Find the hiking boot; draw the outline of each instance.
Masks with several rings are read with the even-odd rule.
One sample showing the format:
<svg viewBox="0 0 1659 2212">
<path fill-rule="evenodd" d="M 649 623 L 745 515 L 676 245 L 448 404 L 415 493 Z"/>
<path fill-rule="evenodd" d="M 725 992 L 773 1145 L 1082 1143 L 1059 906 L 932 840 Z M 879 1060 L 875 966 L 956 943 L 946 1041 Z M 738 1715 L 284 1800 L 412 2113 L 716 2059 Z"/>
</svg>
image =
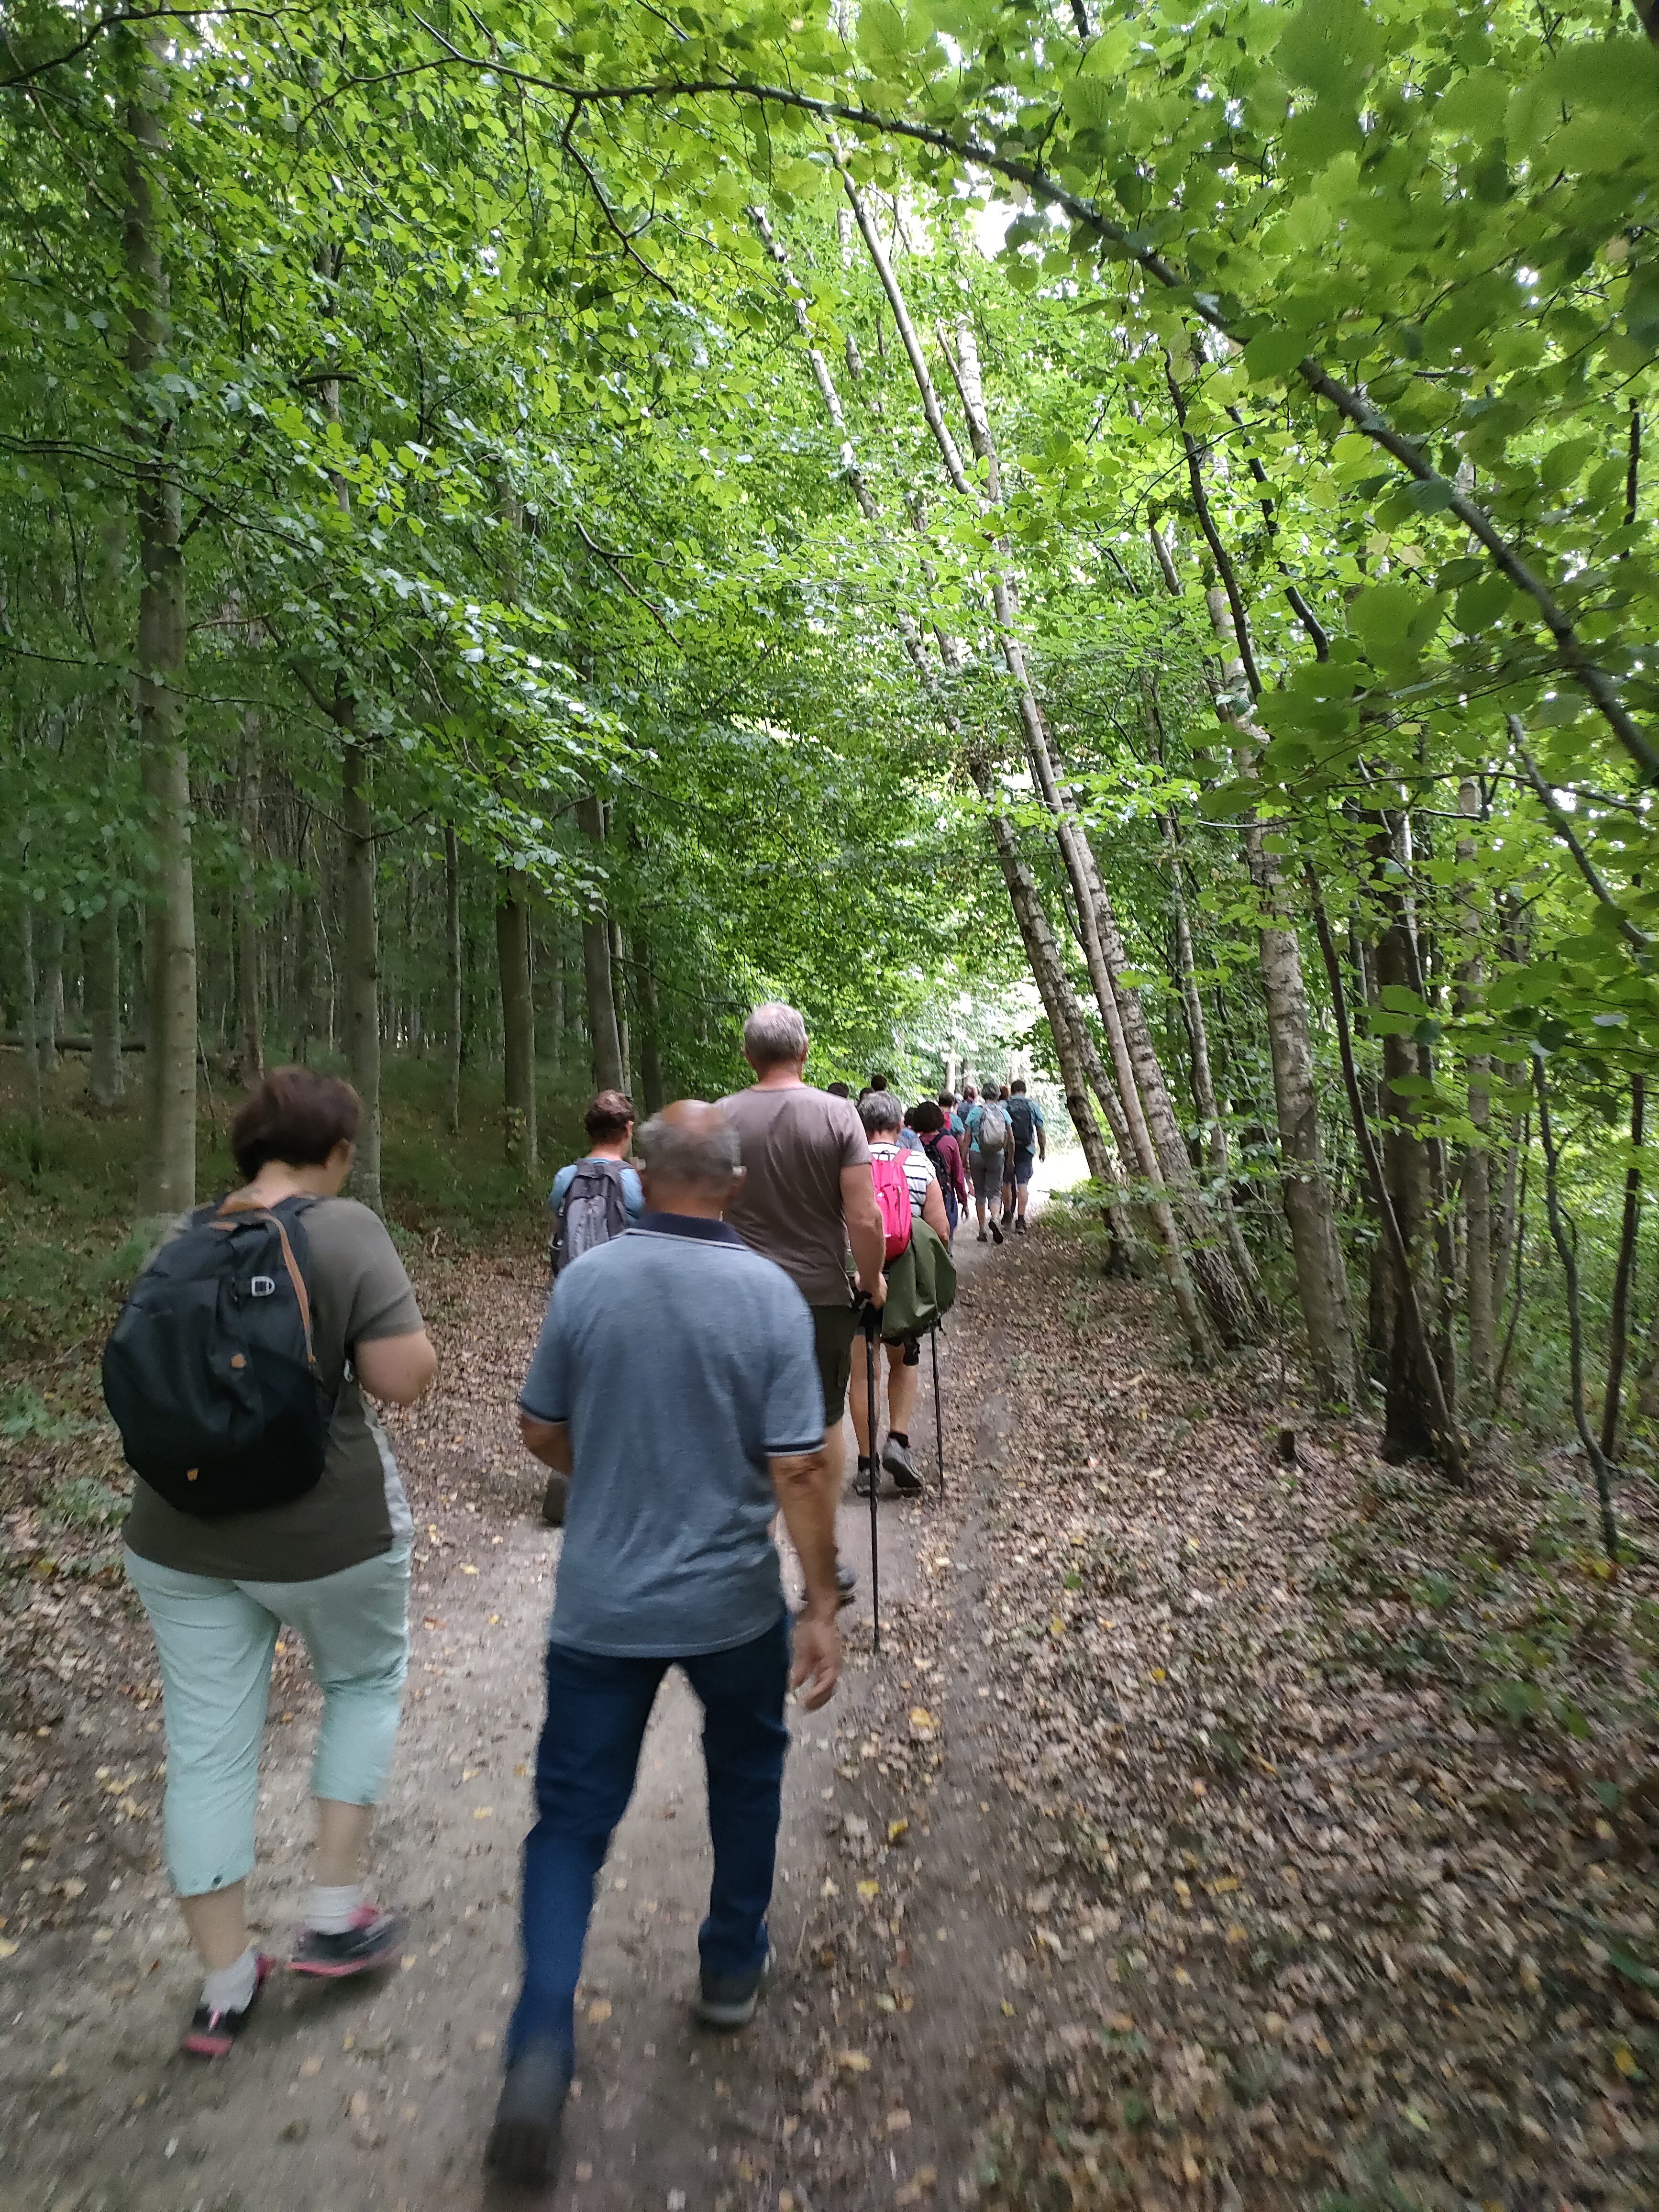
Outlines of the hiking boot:
<svg viewBox="0 0 1659 2212">
<path fill-rule="evenodd" d="M 544 1525 L 552 1528 L 562 1528 L 565 1522 L 568 1489 L 568 1476 L 556 1471 L 550 1477 L 543 1497 L 540 1516 Z"/>
<path fill-rule="evenodd" d="M 861 1466 L 856 1471 L 853 1486 L 853 1495 L 861 1498 L 867 1498 L 871 1496 L 873 1479 L 873 1471 L 870 1467 Z"/>
<path fill-rule="evenodd" d="M 401 1948 L 406 1924 L 404 1919 L 366 1903 L 355 1911 L 351 1926 L 343 1932 L 326 1932 L 307 1927 L 299 1935 L 289 1966 L 295 1972 L 321 1978 L 341 1978 L 388 1965 Z"/>
<path fill-rule="evenodd" d="M 228 2055 L 248 2020 L 276 1961 L 263 1954 L 257 1958 L 254 1989 L 246 2006 L 238 2010 L 221 2010 L 199 2003 L 179 2045 L 182 2053 L 204 2059 L 219 2059 Z"/>
<path fill-rule="evenodd" d="M 837 1595 L 837 1610 L 854 1601 L 858 1577 L 856 1570 L 846 1562 L 838 1562 L 836 1571 Z"/>
<path fill-rule="evenodd" d="M 1027 1223 L 1024 1216 L 1016 1216 L 1013 1224 L 1014 1231 L 1018 1234 L 1023 1235 L 1026 1233 Z"/>
<path fill-rule="evenodd" d="M 990 1224 L 990 1236 L 996 1245 L 1000 1246 L 1004 1241 L 1002 1228 L 994 1219 Z"/>
<path fill-rule="evenodd" d="M 708 2026 L 732 2030 L 746 2025 L 753 2019 L 762 1989 L 769 1974 L 774 1959 L 769 1949 L 761 1966 L 744 1976 L 714 1975 L 705 1969 L 702 1972 L 698 1996 L 693 2007 L 697 2017 Z"/>
<path fill-rule="evenodd" d="M 572 2051 L 548 2039 L 539 2039 L 526 2045 L 507 2067 L 485 2153 L 486 2166 L 508 2182 L 526 2188 L 545 2188 L 555 2180 L 558 2161 L 562 2112 L 574 2066 Z"/>
<path fill-rule="evenodd" d="M 976 1240 L 978 1243 L 984 1244 L 989 1241 L 988 1231 L 982 1227 L 978 1231 Z"/>
<path fill-rule="evenodd" d="M 882 1464 L 893 1476 L 896 1488 L 901 1495 L 916 1495 L 921 1492 L 923 1485 L 915 1468 L 908 1446 L 890 1436 L 882 1455 Z"/>
</svg>

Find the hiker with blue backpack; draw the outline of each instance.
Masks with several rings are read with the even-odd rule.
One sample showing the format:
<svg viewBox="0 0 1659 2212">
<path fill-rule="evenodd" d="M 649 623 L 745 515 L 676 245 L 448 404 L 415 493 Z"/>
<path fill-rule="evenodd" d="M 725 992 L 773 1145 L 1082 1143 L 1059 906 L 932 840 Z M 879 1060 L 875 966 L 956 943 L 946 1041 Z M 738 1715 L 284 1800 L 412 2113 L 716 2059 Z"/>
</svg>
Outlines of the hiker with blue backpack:
<svg viewBox="0 0 1659 2212">
<path fill-rule="evenodd" d="M 587 1154 L 558 1170 L 549 1200 L 552 1226 L 550 1244 L 550 1271 L 555 1279 L 581 1254 L 612 1240 L 641 1218 L 645 1206 L 640 1174 L 628 1162 L 636 1119 L 632 1101 L 621 1091 L 608 1088 L 595 1094 L 586 1107 L 583 1122 L 590 1142 Z M 544 1491 L 540 1516 L 547 1527 L 563 1526 L 568 1493 L 567 1478 L 556 1469 L 550 1474 Z"/>
<path fill-rule="evenodd" d="M 183 1217 L 142 1271 L 104 1352 L 104 1393 L 137 1478 L 125 1533 L 126 1572 L 150 1620 L 161 1672 L 167 1762 L 162 1832 L 167 1866 L 206 1979 L 180 2048 L 206 2060 L 228 2055 L 274 1964 L 250 1938 L 244 1886 L 254 1863 L 259 1756 L 276 1641 L 284 1625 L 304 1639 L 324 1701 L 311 1770 L 317 1837 L 306 1915 L 289 1962 L 295 1972 L 331 1980 L 386 1966 L 401 1950 L 404 1923 L 368 1899 L 362 1867 L 374 1813 L 391 1771 L 405 1668 L 412 1522 L 394 1459 L 369 1401 L 410 1405 L 432 1383 L 437 1364 L 408 1277 L 382 1222 L 365 1206 L 343 1197 L 362 1105 L 348 1084 L 294 1066 L 274 1072 L 238 1109 L 230 1139 L 242 1188 Z"/>
<path fill-rule="evenodd" d="M 1033 1144 L 1038 1157 L 1046 1161 L 1046 1133 L 1041 1106 L 1028 1096 L 1024 1079 L 1016 1079 L 1006 1097 L 1005 1109 L 1012 1140 L 1011 1165 L 1014 1197 L 1012 1226 L 1017 1233 L 1025 1234 L 1027 1204 L 1034 1167 Z M 1004 1217 L 1006 1223 L 1010 1216 L 1006 1174 Z"/>
</svg>

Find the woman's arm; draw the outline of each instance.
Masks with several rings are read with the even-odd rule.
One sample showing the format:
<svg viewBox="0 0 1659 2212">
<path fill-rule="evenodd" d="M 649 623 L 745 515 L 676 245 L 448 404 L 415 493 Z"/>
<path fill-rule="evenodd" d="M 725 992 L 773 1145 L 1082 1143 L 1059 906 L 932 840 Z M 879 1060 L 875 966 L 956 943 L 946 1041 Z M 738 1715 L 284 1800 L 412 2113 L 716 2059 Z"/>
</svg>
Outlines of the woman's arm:
<svg viewBox="0 0 1659 2212">
<path fill-rule="evenodd" d="M 937 1179 L 930 1179 L 926 1189 L 922 1207 L 922 1218 L 941 1241 L 948 1243 L 950 1233 L 948 1218 L 945 1212 L 941 1188 Z"/>
<path fill-rule="evenodd" d="M 351 1350 L 352 1363 L 360 1385 L 377 1400 L 400 1406 L 411 1405 L 429 1388 L 437 1370 L 437 1355 L 424 1328 L 410 1333 L 361 1342 Z"/>
</svg>

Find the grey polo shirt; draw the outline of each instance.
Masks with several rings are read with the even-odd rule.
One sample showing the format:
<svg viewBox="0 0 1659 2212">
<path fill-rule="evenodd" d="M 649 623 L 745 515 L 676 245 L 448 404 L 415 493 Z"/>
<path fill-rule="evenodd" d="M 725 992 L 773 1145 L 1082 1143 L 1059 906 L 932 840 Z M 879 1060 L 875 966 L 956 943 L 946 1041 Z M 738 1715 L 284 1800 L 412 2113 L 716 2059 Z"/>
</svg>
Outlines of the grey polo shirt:
<svg viewBox="0 0 1659 2212">
<path fill-rule="evenodd" d="M 769 1527 L 777 1506 L 768 1459 L 819 1449 L 824 1418 L 810 1309 L 788 1277 L 720 1222 L 647 1212 L 636 1228 L 583 1255 L 559 1275 L 518 1404 L 532 1419 L 569 1424 L 574 1462 L 550 1635 L 553 1642 L 604 1656 L 672 1657 L 734 1649 L 773 1628 L 785 1606 L 779 1562 Z"/>
</svg>

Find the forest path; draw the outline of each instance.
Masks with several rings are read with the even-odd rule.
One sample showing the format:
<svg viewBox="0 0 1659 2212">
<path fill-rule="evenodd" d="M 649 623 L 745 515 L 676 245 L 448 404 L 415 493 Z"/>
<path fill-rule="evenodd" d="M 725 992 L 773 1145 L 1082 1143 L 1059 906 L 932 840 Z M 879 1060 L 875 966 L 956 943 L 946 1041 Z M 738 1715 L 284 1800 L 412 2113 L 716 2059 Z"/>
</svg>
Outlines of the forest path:
<svg viewBox="0 0 1659 2212">
<path fill-rule="evenodd" d="M 526 1265 L 500 1261 L 434 1267 L 421 1289 L 444 1356 L 441 1388 L 395 1434 L 418 1518 L 410 1693 L 393 1782 L 377 1828 L 377 1891 L 410 1917 L 400 1968 L 380 1980 L 317 1986 L 278 1974 L 232 2060 L 210 2070 L 177 2058 L 173 2047 L 197 1977 L 155 1862 L 155 1806 L 123 1799 L 149 1833 L 100 1900 L 94 1878 L 81 1923 L 29 1946 L 36 2012 L 8 2008 L 3 2051 L 13 2158 L 0 2190 L 7 2212 L 432 2211 L 489 2202 L 478 2174 L 515 1973 L 518 1861 L 542 1705 L 541 1662 L 557 1539 L 534 1517 L 539 1478 L 517 1442 L 512 1403 L 538 1319 L 543 1286 Z M 881 1498 L 884 1657 L 870 1654 L 868 1506 L 849 1499 L 842 1514 L 842 1548 L 860 1569 L 841 1692 L 821 1714 L 793 1713 L 773 1933 L 780 1966 L 754 2029 L 740 2039 L 708 2034 L 689 2014 L 709 1866 L 695 1700 L 672 1675 L 652 1717 L 635 1794 L 601 1879 L 579 2004 L 580 2066 L 555 2203 L 610 2212 L 653 2204 L 672 2212 L 793 2203 L 811 2212 L 929 2196 L 937 2172 L 965 2178 L 973 2111 L 963 2066 L 999 2014 L 994 1960 L 1012 1939 L 984 1872 L 994 1858 L 989 1801 L 934 1747 L 976 1726 L 975 1682 L 957 1677 L 974 1640 L 937 1652 L 954 1589 L 975 1571 L 966 1477 L 998 1445 L 1003 1413 L 955 1353 L 967 1330 L 984 1330 L 999 1254 L 959 1242 L 964 1294 L 942 1367 L 948 1491 L 912 1504 Z M 264 1764 L 254 1922 L 280 1956 L 302 1899 L 313 1692 L 301 1651 L 281 1646 Z M 124 1635 L 135 1705 L 98 1717 L 102 1770 L 157 1752 L 143 1678 L 154 1663 L 129 1623 Z M 927 1906 L 913 1936 L 893 1878 L 872 1875 L 890 1818 L 908 1822 L 908 1863 L 926 1867 Z M 924 1365 L 917 1462 L 933 1474 L 930 1376 Z M 870 1928 L 880 1935 L 880 1963 L 861 1954 Z M 869 1929 L 836 1932 L 849 1906 Z"/>
</svg>

